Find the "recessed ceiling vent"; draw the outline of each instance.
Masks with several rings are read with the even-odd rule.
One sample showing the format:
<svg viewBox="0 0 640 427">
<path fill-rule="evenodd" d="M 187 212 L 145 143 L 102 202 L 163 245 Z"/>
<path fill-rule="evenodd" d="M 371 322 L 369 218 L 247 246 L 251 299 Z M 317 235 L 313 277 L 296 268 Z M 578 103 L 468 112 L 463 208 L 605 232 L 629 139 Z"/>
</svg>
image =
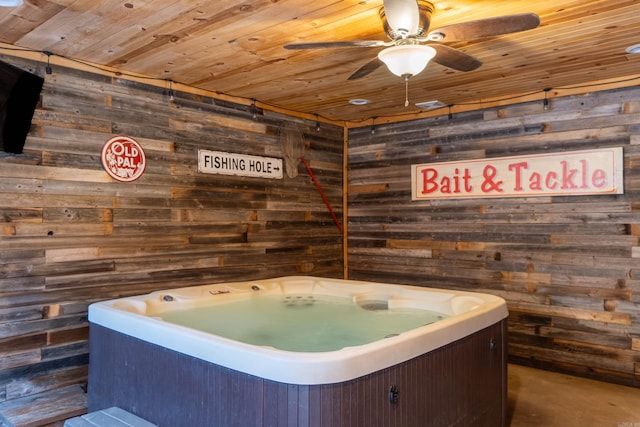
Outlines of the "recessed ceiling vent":
<svg viewBox="0 0 640 427">
<path fill-rule="evenodd" d="M 442 108 L 447 106 L 447 105 L 441 102 L 436 100 L 431 100 L 433 101 L 428 101 L 417 103 L 415 105 L 420 108 L 427 111 Z"/>
<path fill-rule="evenodd" d="M 640 44 L 637 44 L 630 46 L 625 49 L 625 52 L 629 54 L 639 54 L 640 52 Z"/>
</svg>

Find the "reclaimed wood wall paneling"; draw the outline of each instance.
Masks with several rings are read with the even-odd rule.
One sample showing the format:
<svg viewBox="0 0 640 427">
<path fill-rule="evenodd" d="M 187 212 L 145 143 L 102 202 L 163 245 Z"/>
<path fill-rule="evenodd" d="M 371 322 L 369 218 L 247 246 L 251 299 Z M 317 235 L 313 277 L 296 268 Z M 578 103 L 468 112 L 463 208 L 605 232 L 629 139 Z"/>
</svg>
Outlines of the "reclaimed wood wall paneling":
<svg viewBox="0 0 640 427">
<path fill-rule="evenodd" d="M 349 130 L 348 176 L 348 265 L 350 278 L 489 292 L 506 298 L 510 309 L 510 353 L 511 361 L 640 387 L 640 271 L 636 263 L 640 256 L 638 154 L 640 89 L 633 87 L 552 99 L 547 111 L 540 102 L 525 103 L 396 124 L 380 124 L 373 135 L 368 127 Z M 451 161 L 598 148 L 624 146 L 624 195 L 417 201 L 411 202 L 410 164 Z"/>
<path fill-rule="evenodd" d="M 316 133 L 314 122 L 263 111 L 253 121 L 249 107 L 177 91 L 172 103 L 160 88 L 56 66 L 54 74 L 48 75 L 23 156 L 0 156 L 0 403 L 86 381 L 88 354 L 87 306 L 94 301 L 173 287 L 297 274 L 343 277 L 342 237 L 303 166 L 295 179 L 272 180 L 196 173 L 198 148 L 283 158 L 278 132 L 286 124 L 296 124 L 304 134 L 305 155 L 339 217 L 342 211 L 342 165 L 343 129 L 326 124 Z M 103 171 L 100 159 L 101 146 L 114 134 L 125 134 L 136 139 L 144 148 L 148 167 L 141 179 L 131 183 L 116 183 Z M 29 70 L 39 67 L 27 60 L 1 58 Z"/>
</svg>

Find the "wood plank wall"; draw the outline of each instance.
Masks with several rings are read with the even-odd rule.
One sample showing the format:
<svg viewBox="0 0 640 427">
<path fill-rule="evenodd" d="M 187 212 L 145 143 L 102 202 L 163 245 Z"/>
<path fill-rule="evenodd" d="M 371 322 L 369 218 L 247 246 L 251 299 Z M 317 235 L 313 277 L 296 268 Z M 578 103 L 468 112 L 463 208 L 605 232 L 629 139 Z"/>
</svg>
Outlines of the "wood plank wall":
<svg viewBox="0 0 640 427">
<path fill-rule="evenodd" d="M 373 135 L 368 127 L 349 130 L 348 167 L 348 278 L 487 292 L 506 298 L 509 306 L 510 359 L 514 362 L 634 386 L 640 386 L 640 87 L 553 98 L 545 111 L 541 101 L 456 114 L 449 118 L 447 114 L 408 122 L 377 125 Z M 463 160 L 619 146 L 624 150 L 624 195 L 545 197 L 411 202 L 410 164 Z"/>
<path fill-rule="evenodd" d="M 304 133 L 304 154 L 339 218 L 342 214 L 343 128 L 326 124 L 317 133 L 314 122 L 259 110 L 255 120 L 249 106 L 178 92 L 171 102 L 161 88 L 111 77 L 57 67 L 48 75 L 23 155 L 0 155 L 0 403 L 86 380 L 88 344 L 87 306 L 90 302 L 166 288 L 287 275 L 343 276 L 343 239 L 302 164 L 298 165 L 298 177 L 279 180 L 202 174 L 197 172 L 198 148 L 283 158 L 279 130 L 293 125 Z M 101 167 L 100 150 L 109 137 L 120 134 L 131 136 L 141 144 L 147 154 L 147 172 L 136 182 L 122 183 L 111 180 Z M 43 65 L 16 58 L 0 57 L 3 61 L 42 73 Z"/>
</svg>

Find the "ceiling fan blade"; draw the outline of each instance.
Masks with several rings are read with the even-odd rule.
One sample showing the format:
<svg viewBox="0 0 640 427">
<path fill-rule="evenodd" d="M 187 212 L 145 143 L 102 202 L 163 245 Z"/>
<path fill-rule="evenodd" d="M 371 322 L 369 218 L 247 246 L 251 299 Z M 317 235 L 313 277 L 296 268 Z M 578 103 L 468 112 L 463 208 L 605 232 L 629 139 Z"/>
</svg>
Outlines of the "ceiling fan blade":
<svg viewBox="0 0 640 427">
<path fill-rule="evenodd" d="M 295 43 L 284 45 L 284 49 L 312 49 L 335 48 L 365 47 L 374 47 L 389 46 L 393 44 L 393 43 L 381 41 L 369 40 L 371 41 L 346 41 L 324 42 Z"/>
<path fill-rule="evenodd" d="M 428 45 L 436 50 L 436 54 L 432 61 L 449 68 L 461 71 L 473 71 L 482 65 L 482 62 L 476 58 L 457 49 L 445 45 L 433 43 Z"/>
<path fill-rule="evenodd" d="M 384 0 L 383 3 L 384 12 L 388 25 L 395 33 L 399 34 L 403 37 L 417 33 L 419 28 L 420 20 L 420 12 L 417 0 Z"/>
<path fill-rule="evenodd" d="M 540 18 L 534 13 L 519 14 L 502 16 L 471 21 L 445 26 L 430 32 L 427 37 L 429 40 L 436 41 L 450 42 L 459 41 L 466 41 L 496 36 L 528 30 L 538 27 L 540 23 Z"/>
<path fill-rule="evenodd" d="M 377 56 L 367 63 L 362 66 L 352 74 L 348 78 L 347 80 L 355 80 L 364 77 L 368 75 L 380 67 L 383 63 L 379 60 Z"/>
</svg>

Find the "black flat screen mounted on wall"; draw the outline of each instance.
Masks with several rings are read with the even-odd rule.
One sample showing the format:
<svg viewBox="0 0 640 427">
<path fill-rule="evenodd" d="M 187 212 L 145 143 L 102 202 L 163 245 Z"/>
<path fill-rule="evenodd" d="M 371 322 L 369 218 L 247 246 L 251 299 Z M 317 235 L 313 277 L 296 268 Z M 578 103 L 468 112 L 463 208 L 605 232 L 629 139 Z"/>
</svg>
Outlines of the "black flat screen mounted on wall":
<svg viewBox="0 0 640 427">
<path fill-rule="evenodd" d="M 7 63 L 0 61 L 0 151 L 21 154 L 28 134 L 35 109 L 37 105 L 44 82 L 44 78 L 23 70 Z"/>
</svg>

